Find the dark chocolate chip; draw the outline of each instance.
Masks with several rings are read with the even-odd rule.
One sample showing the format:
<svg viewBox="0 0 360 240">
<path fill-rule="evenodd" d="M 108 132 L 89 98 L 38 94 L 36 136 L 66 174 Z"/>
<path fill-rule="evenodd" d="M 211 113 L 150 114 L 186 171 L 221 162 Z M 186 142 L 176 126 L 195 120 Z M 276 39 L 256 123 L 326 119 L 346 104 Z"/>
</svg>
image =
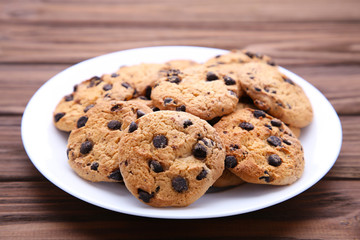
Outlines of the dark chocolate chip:
<svg viewBox="0 0 360 240">
<path fill-rule="evenodd" d="M 287 102 L 287 107 L 290 109 L 292 109 L 291 105 L 288 103 Z"/>
<path fill-rule="evenodd" d="M 283 80 L 288 83 L 292 85 L 295 85 L 293 81 L 291 79 L 284 77 L 283 76 Z"/>
<path fill-rule="evenodd" d="M 208 72 L 206 76 L 206 80 L 208 81 L 212 81 L 217 80 L 219 79 L 217 75 L 216 74 L 212 72 Z"/>
<path fill-rule="evenodd" d="M 156 173 L 163 172 L 164 170 L 162 166 L 158 161 L 154 160 L 150 160 L 149 163 L 149 165 L 150 169 Z"/>
<path fill-rule="evenodd" d="M 151 194 L 139 188 L 138 191 L 140 201 L 141 200 L 146 203 L 149 203 L 151 199 L 152 198 L 154 197 L 154 193 L 151 193 Z"/>
<path fill-rule="evenodd" d="M 188 188 L 188 187 L 186 179 L 182 178 L 184 177 L 178 176 L 172 179 L 172 186 L 175 191 L 179 193 L 183 192 L 189 189 Z"/>
<path fill-rule="evenodd" d="M 193 125 L 192 121 L 188 119 L 184 121 L 183 126 L 184 128 L 188 128 L 186 127 Z"/>
<path fill-rule="evenodd" d="M 79 118 L 77 122 L 77 128 L 79 128 L 84 127 L 87 121 L 88 121 L 88 117 L 87 116 L 83 116 Z"/>
<path fill-rule="evenodd" d="M 68 160 L 69 158 L 69 152 L 72 150 L 69 148 L 67 148 L 66 153 Z"/>
<path fill-rule="evenodd" d="M 137 110 L 136 114 L 137 112 L 137 118 L 139 118 L 145 115 L 146 113 L 140 110 Z"/>
<path fill-rule="evenodd" d="M 129 133 L 135 132 L 133 131 L 137 130 L 138 126 L 135 122 L 131 122 L 130 126 L 129 127 L 129 131 L 128 129 Z"/>
<path fill-rule="evenodd" d="M 186 110 L 186 106 L 184 105 L 180 105 L 182 106 L 176 107 L 176 111 L 180 111 L 185 112 Z"/>
<path fill-rule="evenodd" d="M 164 104 L 165 106 L 174 100 L 171 98 L 165 98 L 164 100 Z"/>
<path fill-rule="evenodd" d="M 130 84 L 126 82 L 124 82 L 120 85 L 127 89 L 130 88 L 131 88 Z"/>
<path fill-rule="evenodd" d="M 254 53 L 247 51 L 245 53 L 248 57 L 252 58 L 256 55 Z"/>
<path fill-rule="evenodd" d="M 115 78 L 119 76 L 120 75 L 116 73 L 112 73 L 111 76 L 113 78 Z"/>
<path fill-rule="evenodd" d="M 165 148 L 168 144 L 168 140 L 166 136 L 162 135 L 158 135 L 153 138 L 153 144 L 155 147 L 156 148 Z"/>
<path fill-rule="evenodd" d="M 73 92 L 76 92 L 78 88 L 78 85 L 77 84 L 73 86 Z"/>
<path fill-rule="evenodd" d="M 114 112 L 115 111 L 117 111 L 123 108 L 122 107 L 120 104 L 117 104 L 113 106 L 110 110 Z"/>
<path fill-rule="evenodd" d="M 254 87 L 255 91 L 261 92 L 260 91 L 262 90 L 260 88 Z"/>
<path fill-rule="evenodd" d="M 93 162 L 91 165 L 90 169 L 96 171 L 98 170 L 99 164 L 98 162 Z"/>
<path fill-rule="evenodd" d="M 111 130 L 119 130 L 121 128 L 122 124 L 122 123 L 116 120 L 112 120 L 108 123 L 107 127 Z"/>
<path fill-rule="evenodd" d="M 236 158 L 234 157 L 236 156 L 232 156 L 228 155 L 227 157 L 226 155 L 225 162 L 225 167 L 228 168 L 234 168 L 238 163 Z"/>
<path fill-rule="evenodd" d="M 84 114 L 85 113 L 90 109 L 95 106 L 93 105 L 95 104 L 91 104 L 87 106 L 86 106 L 84 110 Z"/>
<path fill-rule="evenodd" d="M 160 111 L 160 109 L 156 107 L 152 108 L 153 112 Z"/>
<path fill-rule="evenodd" d="M 223 55 L 216 55 L 215 58 L 219 58 Z"/>
<path fill-rule="evenodd" d="M 268 176 L 262 176 L 258 178 L 260 179 L 258 180 L 260 180 L 264 179 L 265 181 L 265 182 L 269 183 L 270 181 L 270 177 Z"/>
<path fill-rule="evenodd" d="M 90 81 L 89 85 L 86 87 L 88 88 L 99 85 L 102 81 L 100 77 L 95 76 L 91 78 Z"/>
<path fill-rule="evenodd" d="M 250 131 L 254 129 L 254 125 L 248 122 L 242 122 L 239 124 L 239 128 L 240 127 L 245 130 Z"/>
<path fill-rule="evenodd" d="M 281 107 L 284 107 L 284 105 L 280 102 L 277 101 L 276 104 Z"/>
<path fill-rule="evenodd" d="M 135 88 L 134 87 L 133 97 L 137 95 L 138 93 L 137 89 Z"/>
<path fill-rule="evenodd" d="M 178 69 L 169 69 L 167 72 L 167 76 L 176 76 L 180 74 L 182 72 Z"/>
<path fill-rule="evenodd" d="M 64 97 L 65 101 L 72 101 L 73 99 L 73 95 L 71 94 L 69 95 L 68 95 Z"/>
<path fill-rule="evenodd" d="M 207 174 L 208 174 L 207 170 L 203 169 L 202 170 L 196 177 L 196 180 L 201 180 L 205 178 L 206 178 Z"/>
<path fill-rule="evenodd" d="M 103 90 L 106 91 L 108 91 L 112 89 L 113 85 L 112 87 L 112 84 L 106 84 L 103 86 Z"/>
<path fill-rule="evenodd" d="M 264 126 L 271 130 L 272 130 L 272 126 L 268 125 L 269 124 L 264 124 Z"/>
<path fill-rule="evenodd" d="M 239 145 L 235 144 L 230 144 L 230 150 L 234 151 L 235 149 L 239 149 Z"/>
<path fill-rule="evenodd" d="M 65 117 L 65 113 L 63 112 L 55 114 L 54 119 L 55 122 L 58 122 L 64 115 Z"/>
<path fill-rule="evenodd" d="M 249 76 L 249 78 L 253 80 L 254 79 L 256 78 L 253 76 Z"/>
<path fill-rule="evenodd" d="M 268 160 L 268 164 L 272 166 L 275 166 L 276 167 L 281 165 L 282 161 L 280 157 L 276 154 L 273 154 L 269 156 L 267 160 Z"/>
<path fill-rule="evenodd" d="M 275 127 L 281 127 L 282 123 L 280 120 L 273 119 L 272 121 L 271 119 L 271 125 Z"/>
<path fill-rule="evenodd" d="M 145 95 L 148 99 L 152 99 L 151 98 L 152 87 L 151 86 L 147 86 L 145 90 Z"/>
<path fill-rule="evenodd" d="M 168 80 L 170 83 L 174 83 L 178 84 L 182 81 L 181 80 L 178 76 L 170 76 L 169 75 Z"/>
<path fill-rule="evenodd" d="M 271 145 L 277 147 L 275 146 L 280 146 L 281 144 L 281 139 L 275 136 L 269 136 L 271 137 L 267 138 L 267 142 Z"/>
<path fill-rule="evenodd" d="M 236 83 L 236 81 L 230 77 L 228 76 L 224 76 L 224 80 L 226 85 L 235 85 Z"/>
<path fill-rule="evenodd" d="M 270 61 L 267 62 L 268 65 L 272 66 L 276 66 L 276 63 L 275 62 L 270 60 Z"/>
<path fill-rule="evenodd" d="M 148 99 L 148 98 L 144 96 L 140 96 L 139 99 L 143 100 L 147 100 L 147 101 L 151 99 Z"/>
<path fill-rule="evenodd" d="M 282 139 L 285 144 L 289 145 L 293 144 L 291 142 L 285 139 Z"/>
<path fill-rule="evenodd" d="M 121 181 L 123 179 L 121 174 L 120 169 L 118 169 L 114 171 L 107 177 L 110 179 L 116 180 L 117 181 Z"/>
<path fill-rule="evenodd" d="M 263 111 L 259 110 L 255 110 L 253 113 L 254 117 L 258 118 L 263 117 L 263 118 L 266 117 L 266 113 Z"/>
<path fill-rule="evenodd" d="M 205 146 L 199 143 L 196 143 L 194 147 L 192 152 L 193 152 L 194 157 L 201 160 L 205 159 L 207 155 L 207 150 Z"/>
<path fill-rule="evenodd" d="M 83 154 L 87 154 L 92 150 L 93 146 L 93 145 L 90 141 L 86 141 L 82 143 L 80 149 L 80 153 Z"/>
</svg>

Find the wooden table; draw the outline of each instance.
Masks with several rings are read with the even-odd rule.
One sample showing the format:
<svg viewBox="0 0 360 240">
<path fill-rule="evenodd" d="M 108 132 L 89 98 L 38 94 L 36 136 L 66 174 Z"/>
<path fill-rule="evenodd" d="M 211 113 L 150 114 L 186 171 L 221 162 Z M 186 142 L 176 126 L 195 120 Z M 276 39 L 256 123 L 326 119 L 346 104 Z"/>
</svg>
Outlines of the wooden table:
<svg viewBox="0 0 360 240">
<path fill-rule="evenodd" d="M 240 1 L 228 0 L 193 1 L 137 0 L 131 1 L 57 0 L 49 1 L 1 0 L 0 5 L 0 210 L 0 239 L 116 239 L 181 239 L 188 237 L 199 239 L 245 238 L 250 239 L 360 239 L 360 35 L 360 0 L 329 0 L 277 1 L 255 0 Z M 159 45 L 191 45 L 229 49 L 242 48 L 271 55 L 278 64 L 302 76 L 319 89 L 332 103 L 340 117 L 343 129 L 343 144 L 339 158 L 329 173 L 319 182 L 303 193 L 283 203 L 251 213 L 223 218 L 196 220 L 166 220 L 137 217 L 113 212 L 88 204 L 62 191 L 42 176 L 32 164 L 24 150 L 20 134 L 21 116 L 28 101 L 38 88 L 59 71 L 88 58 L 115 51 L 132 48 Z"/>
</svg>

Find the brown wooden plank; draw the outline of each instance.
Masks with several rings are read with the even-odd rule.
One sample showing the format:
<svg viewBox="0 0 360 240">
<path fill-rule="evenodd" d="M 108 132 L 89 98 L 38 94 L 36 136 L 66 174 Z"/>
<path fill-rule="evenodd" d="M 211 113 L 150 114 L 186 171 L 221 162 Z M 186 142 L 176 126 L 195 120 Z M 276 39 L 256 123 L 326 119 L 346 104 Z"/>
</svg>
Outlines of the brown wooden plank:
<svg viewBox="0 0 360 240">
<path fill-rule="evenodd" d="M 18 116 L 0 116 L 0 166 L 7 166 L 4 168 L 0 168 L 0 181 L 12 181 L 37 180 L 43 179 L 42 175 L 35 169 L 25 152 L 23 148 L 20 133 L 20 127 L 21 121 Z M 360 148 L 358 147 L 360 144 L 360 116 L 343 116 L 341 118 L 343 129 L 343 142 L 340 155 L 334 166 L 326 176 L 332 179 L 360 179 Z"/>
<path fill-rule="evenodd" d="M 283 66 L 301 76 L 318 88 L 329 100 L 339 114 L 360 114 L 360 68 L 356 65 L 345 65 L 328 67 L 320 65 L 302 65 L 298 66 L 288 65 Z M 70 65 L 56 64 L 43 64 L 39 65 L 29 64 L 2 64 L 0 67 L 1 74 L 0 79 L 1 86 L 0 91 L 0 114 L 22 114 L 28 101 L 38 88 L 54 75 L 68 67 Z"/>
<path fill-rule="evenodd" d="M 355 239 L 359 236 L 360 208 L 358 181 L 322 181 L 310 189 L 290 200 L 268 208 L 254 212 L 221 219 L 176 220 L 153 219 L 130 216 L 105 210 L 83 202 L 71 196 L 47 182 L 32 182 L 0 183 L 0 217 L 2 221 L 0 228 L 0 237 L 8 239 L 20 238 L 43 239 L 109 239 L 119 235 L 123 239 L 135 238 L 158 239 L 181 239 L 188 237 L 199 239 L 221 239 L 225 237 L 236 239 L 243 237 L 250 239 L 281 239 Z"/>
</svg>

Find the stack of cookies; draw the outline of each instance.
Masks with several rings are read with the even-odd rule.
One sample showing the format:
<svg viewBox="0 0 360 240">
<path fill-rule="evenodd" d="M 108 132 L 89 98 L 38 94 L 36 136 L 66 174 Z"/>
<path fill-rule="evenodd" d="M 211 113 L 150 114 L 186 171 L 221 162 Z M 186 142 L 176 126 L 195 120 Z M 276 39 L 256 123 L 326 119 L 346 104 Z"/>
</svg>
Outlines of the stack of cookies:
<svg viewBox="0 0 360 240">
<path fill-rule="evenodd" d="M 311 123 L 313 115 L 311 104 L 301 87 L 280 72 L 270 57 L 241 50 L 234 50 L 226 54 L 216 56 L 201 64 L 187 60 L 175 60 L 160 64 L 143 63 L 138 65 L 121 67 L 117 72 L 93 77 L 74 86 L 74 92 L 61 99 L 54 112 L 54 124 L 61 131 L 70 132 L 67 150 L 69 164 L 80 177 L 93 182 L 123 182 L 130 193 L 142 202 L 155 207 L 179 207 L 189 205 L 205 194 L 210 187 L 218 188 L 234 186 L 244 183 L 275 185 L 290 185 L 302 176 L 304 168 L 304 151 L 298 138 L 302 128 Z"/>
</svg>

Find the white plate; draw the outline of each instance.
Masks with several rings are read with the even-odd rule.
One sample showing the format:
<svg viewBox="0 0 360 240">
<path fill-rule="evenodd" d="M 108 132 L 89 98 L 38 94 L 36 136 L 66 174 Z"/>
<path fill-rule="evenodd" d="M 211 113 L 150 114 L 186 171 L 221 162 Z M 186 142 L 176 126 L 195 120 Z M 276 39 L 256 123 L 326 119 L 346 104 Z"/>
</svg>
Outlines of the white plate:
<svg viewBox="0 0 360 240">
<path fill-rule="evenodd" d="M 300 77 L 285 69 L 280 68 L 281 71 L 302 87 L 310 99 L 314 110 L 314 120 L 310 125 L 302 130 L 300 139 L 303 145 L 306 163 L 303 175 L 298 181 L 289 186 L 274 186 L 247 184 L 223 191 L 206 194 L 190 206 L 183 208 L 166 208 L 160 209 L 147 206 L 133 197 L 122 184 L 114 183 L 92 183 L 84 180 L 77 176 L 68 165 L 66 155 L 67 135 L 57 130 L 52 123 L 52 113 L 60 99 L 65 95 L 71 93 L 74 85 L 95 75 L 114 72 L 122 65 L 130 65 L 144 62 L 161 63 L 173 59 L 191 59 L 199 62 L 203 62 L 213 56 L 227 52 L 226 50 L 198 47 L 176 46 L 165 46 L 134 49 L 112 53 L 90 59 L 75 65 L 59 73 L 44 84 L 34 95 L 29 102 L 23 115 L 21 131 L 23 143 L 28 156 L 39 171 L 50 181 L 73 196 L 95 205 L 118 212 L 146 217 L 180 219 L 190 219 L 220 217 L 245 213 L 261 209 L 282 202 L 295 196 L 312 186 L 328 172 L 335 162 L 338 156 L 342 141 L 342 133 L 340 121 L 334 109 L 324 96 L 313 86 Z"/>
</svg>

